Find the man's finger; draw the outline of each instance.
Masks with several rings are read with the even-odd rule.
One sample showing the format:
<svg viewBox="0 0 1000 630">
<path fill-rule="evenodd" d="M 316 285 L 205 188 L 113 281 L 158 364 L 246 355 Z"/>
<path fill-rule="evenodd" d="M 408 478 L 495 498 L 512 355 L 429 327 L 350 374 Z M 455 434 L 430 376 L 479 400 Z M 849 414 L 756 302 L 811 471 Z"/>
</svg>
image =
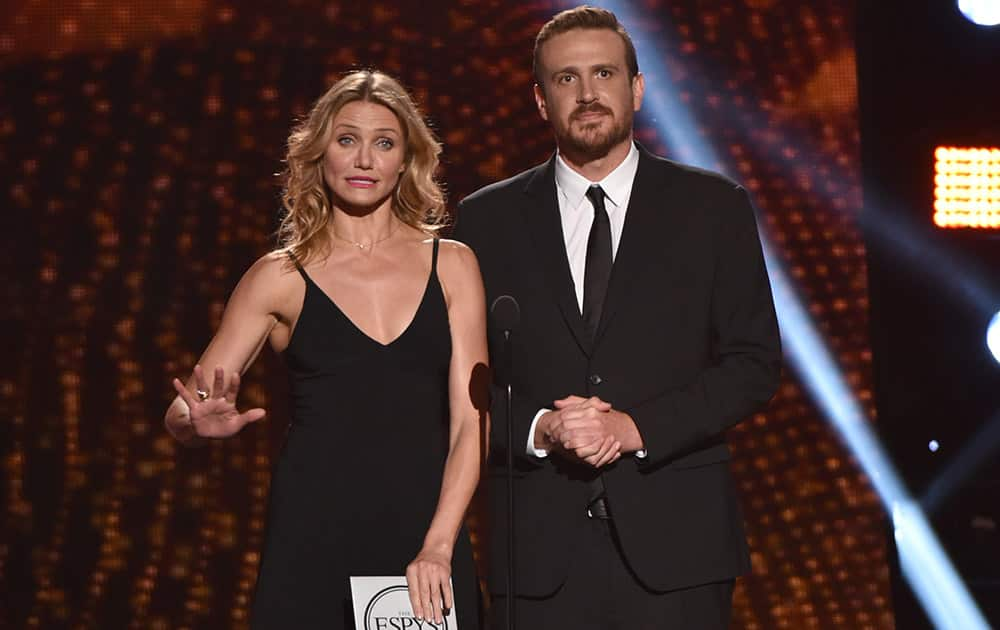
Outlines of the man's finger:
<svg viewBox="0 0 1000 630">
<path fill-rule="evenodd" d="M 595 467 L 598 467 L 600 461 L 610 449 L 611 445 L 608 439 L 604 439 L 597 447 L 592 454 L 585 458 L 585 461 Z"/>
<path fill-rule="evenodd" d="M 602 452 L 605 447 L 604 441 L 597 439 L 591 439 L 585 440 L 581 439 L 575 446 L 566 446 L 565 449 L 574 451 L 577 456 L 582 459 L 586 459 Z"/>
<path fill-rule="evenodd" d="M 613 406 L 609 403 L 604 401 L 597 396 L 593 396 L 589 398 L 584 398 L 577 396 L 571 396 L 560 400 L 554 401 L 555 406 L 559 409 L 566 409 L 576 407 L 583 409 L 587 409 L 591 408 L 601 411 L 609 411 Z"/>
<path fill-rule="evenodd" d="M 587 399 L 579 396 L 571 395 L 561 399 L 554 401 L 554 405 L 557 409 L 561 409 L 582 403 Z"/>
<path fill-rule="evenodd" d="M 587 416 L 586 409 L 579 407 L 572 407 L 560 411 L 564 422 L 574 420 L 578 420 Z"/>
<path fill-rule="evenodd" d="M 582 402 L 580 407 L 594 409 L 600 411 L 607 411 L 613 408 L 611 404 L 602 400 L 602 399 L 597 396 L 591 396 L 591 397 Z"/>
<path fill-rule="evenodd" d="M 600 464 L 599 463 L 611 449 L 615 442 L 614 438 L 611 435 L 604 439 L 605 440 L 600 441 L 593 453 L 586 457 L 580 456 L 588 463 L 596 467 Z"/>
<path fill-rule="evenodd" d="M 590 433 L 599 433 L 604 436 L 608 433 L 604 424 L 599 418 L 585 418 L 577 418 L 567 419 L 563 424 L 563 433 L 583 432 Z"/>
<path fill-rule="evenodd" d="M 595 466 L 599 468 L 607 465 L 614 461 L 620 452 L 621 444 L 616 440 L 607 451 L 600 459 Z"/>
<path fill-rule="evenodd" d="M 599 431 L 587 430 L 577 430 L 572 432 L 568 432 L 563 442 L 564 448 L 571 449 L 575 449 L 590 445 L 596 446 L 601 444 L 608 436 Z"/>
<path fill-rule="evenodd" d="M 564 419 L 563 416 L 563 411 L 557 412 L 549 412 L 548 417 L 548 430 L 550 433 L 558 429 L 562 424 Z"/>
<path fill-rule="evenodd" d="M 584 458 L 581 458 L 583 462 L 593 467 L 597 468 L 597 459 L 596 461 L 597 454 Z"/>
</svg>

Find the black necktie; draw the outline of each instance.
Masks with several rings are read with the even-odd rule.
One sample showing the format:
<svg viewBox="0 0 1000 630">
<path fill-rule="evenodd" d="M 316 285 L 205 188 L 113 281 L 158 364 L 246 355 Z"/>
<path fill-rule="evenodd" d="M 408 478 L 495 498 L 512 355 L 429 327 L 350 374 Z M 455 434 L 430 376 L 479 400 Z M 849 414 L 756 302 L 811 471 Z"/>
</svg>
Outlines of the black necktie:
<svg viewBox="0 0 1000 630">
<path fill-rule="evenodd" d="M 599 185 L 592 185 L 586 193 L 593 205 L 595 213 L 587 245 L 584 280 L 583 317 L 588 334 L 593 341 L 600 320 L 612 267 L 612 241 L 610 223 L 604 201 L 605 193 Z"/>
</svg>

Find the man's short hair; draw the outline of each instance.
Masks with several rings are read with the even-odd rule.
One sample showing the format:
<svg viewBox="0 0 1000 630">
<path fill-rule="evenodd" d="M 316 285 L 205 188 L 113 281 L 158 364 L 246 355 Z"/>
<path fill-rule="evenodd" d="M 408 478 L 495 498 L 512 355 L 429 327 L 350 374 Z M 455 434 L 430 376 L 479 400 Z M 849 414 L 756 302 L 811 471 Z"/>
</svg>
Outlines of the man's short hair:
<svg viewBox="0 0 1000 630">
<path fill-rule="evenodd" d="M 540 51 L 543 44 L 555 36 L 575 29 L 603 29 L 610 30 L 618 34 L 624 42 L 626 63 L 630 80 L 638 74 L 638 66 L 637 57 L 634 45 L 628 33 L 613 12 L 600 8 L 586 5 L 582 5 L 559 13 L 549 20 L 540 30 L 536 37 L 533 54 L 533 71 L 536 82 L 540 85 L 544 85 L 541 74 L 540 57 Z"/>
</svg>

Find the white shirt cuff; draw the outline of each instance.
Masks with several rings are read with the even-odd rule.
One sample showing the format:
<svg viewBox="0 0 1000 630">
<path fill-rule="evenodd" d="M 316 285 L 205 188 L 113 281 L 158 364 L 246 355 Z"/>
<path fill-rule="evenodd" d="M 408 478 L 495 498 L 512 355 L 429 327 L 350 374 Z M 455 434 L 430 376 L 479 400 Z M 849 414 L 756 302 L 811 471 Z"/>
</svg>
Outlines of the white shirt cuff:
<svg viewBox="0 0 1000 630">
<path fill-rule="evenodd" d="M 528 436 L 528 441 L 526 447 L 526 454 L 541 458 L 545 458 L 548 454 L 547 450 L 535 448 L 534 443 L 534 437 L 537 424 L 542 415 L 550 411 L 550 409 L 543 408 L 538 411 L 534 417 L 529 429 Z"/>
</svg>

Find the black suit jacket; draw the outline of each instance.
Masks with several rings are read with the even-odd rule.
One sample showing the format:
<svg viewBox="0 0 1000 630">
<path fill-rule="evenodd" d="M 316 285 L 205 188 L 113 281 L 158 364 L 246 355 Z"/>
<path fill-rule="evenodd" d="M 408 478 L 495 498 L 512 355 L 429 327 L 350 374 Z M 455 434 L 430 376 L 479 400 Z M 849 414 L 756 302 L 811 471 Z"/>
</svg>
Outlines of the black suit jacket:
<svg viewBox="0 0 1000 630">
<path fill-rule="evenodd" d="M 541 597 L 553 593 L 564 581 L 583 531 L 590 478 L 601 473 L 624 555 L 638 579 L 650 589 L 662 591 L 732 578 L 750 568 L 742 519 L 727 462 L 730 454 L 722 433 L 768 402 L 779 382 L 781 351 L 775 314 L 752 206 L 744 190 L 721 176 L 653 156 L 640 148 L 640 161 L 598 331 L 593 341 L 588 341 L 574 291 L 561 228 L 554 175 L 554 160 L 472 194 L 460 204 L 454 237 L 472 246 L 479 259 L 489 301 L 508 293 L 520 302 L 521 322 L 512 337 L 514 370 L 512 416 L 517 475 L 515 481 L 516 578 L 518 594 Z M 543 460 L 525 454 L 530 423 L 538 410 L 569 394 L 597 395 L 633 417 L 649 455 L 643 460 L 628 454 L 599 472 L 554 454 Z M 492 414 L 490 492 L 492 499 L 490 582 L 494 592 L 505 590 L 506 493 L 503 472 L 506 444 L 505 402 L 496 390 Z M 490 357 L 498 358 L 502 339 L 490 324 Z"/>
</svg>

